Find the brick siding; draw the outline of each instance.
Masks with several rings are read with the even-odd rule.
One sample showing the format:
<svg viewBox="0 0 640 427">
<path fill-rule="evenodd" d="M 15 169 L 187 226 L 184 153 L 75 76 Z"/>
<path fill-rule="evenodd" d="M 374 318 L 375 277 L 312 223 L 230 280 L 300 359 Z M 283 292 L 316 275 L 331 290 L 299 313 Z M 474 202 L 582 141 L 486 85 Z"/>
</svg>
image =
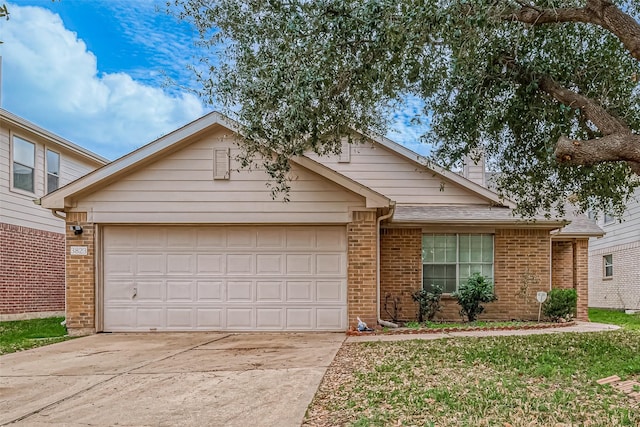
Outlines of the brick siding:
<svg viewBox="0 0 640 427">
<path fill-rule="evenodd" d="M 536 292 L 549 289 L 550 275 L 550 236 L 548 230 L 523 229 L 499 229 L 495 231 L 494 250 L 494 277 L 495 289 L 498 301 L 485 305 L 485 312 L 479 317 L 486 320 L 537 319 L 538 307 Z M 387 229 L 382 231 L 381 242 L 381 306 L 387 292 L 400 298 L 401 320 L 416 320 L 417 306 L 410 298 L 410 294 L 421 288 L 421 229 Z M 436 316 L 437 320 L 460 321 L 459 306 L 453 298 L 445 295 L 442 300 L 443 310 Z M 381 317 L 386 320 L 390 320 L 390 316 L 382 310 Z"/>
<path fill-rule="evenodd" d="M 66 294 L 67 298 L 67 327 L 70 335 L 83 335 L 95 332 L 95 277 L 94 224 L 86 222 L 87 215 L 83 212 L 71 212 L 67 214 L 66 240 L 67 262 L 66 276 L 67 282 Z M 71 255 L 71 246 L 83 246 L 87 248 L 87 255 Z M 70 229 L 70 225 L 79 225 L 83 227 L 83 233 L 77 236 Z"/>
<path fill-rule="evenodd" d="M 589 260 L 590 277 L 589 290 L 589 307 L 640 310 L 640 242 L 633 242 L 628 244 L 624 244 L 597 250 L 591 252 Z M 609 254 L 613 255 L 613 277 L 605 279 L 603 269 L 603 256 Z"/>
<path fill-rule="evenodd" d="M 422 265 L 422 230 L 418 229 L 381 229 L 381 242 L 380 267 L 381 283 L 380 310 L 382 319 L 391 321 L 392 317 L 385 309 L 385 298 L 387 302 L 387 309 L 394 315 L 393 301 L 397 300 L 398 313 L 396 319 L 404 321 L 417 319 L 417 306 L 411 297 L 414 292 L 421 289 Z"/>
<path fill-rule="evenodd" d="M 353 220 L 348 226 L 348 321 L 350 326 L 357 326 L 357 316 L 373 327 L 377 322 L 377 312 L 376 308 L 377 294 L 377 265 L 376 261 L 377 255 L 377 230 L 376 213 L 372 211 L 364 211 L 360 212 L 353 212 Z"/>
<path fill-rule="evenodd" d="M 2 223 L 0 227 L 0 319 L 7 320 L 22 318 L 35 318 L 47 313 L 58 314 L 64 311 L 65 307 L 64 282 L 64 234 L 56 233 Z"/>
</svg>

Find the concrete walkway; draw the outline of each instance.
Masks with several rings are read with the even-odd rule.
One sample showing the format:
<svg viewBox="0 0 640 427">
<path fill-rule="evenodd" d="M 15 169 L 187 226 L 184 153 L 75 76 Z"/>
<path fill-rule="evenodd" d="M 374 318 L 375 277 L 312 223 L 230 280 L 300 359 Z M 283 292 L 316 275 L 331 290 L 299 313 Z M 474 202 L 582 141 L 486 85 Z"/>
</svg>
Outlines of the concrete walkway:
<svg viewBox="0 0 640 427">
<path fill-rule="evenodd" d="M 88 426 L 299 426 L 327 368 L 345 339 L 344 333 L 262 333 L 240 334 L 218 333 L 146 333 L 142 334 L 99 334 L 0 357 L 0 425 L 51 426 Z"/>
<path fill-rule="evenodd" d="M 620 326 L 589 322 L 581 322 L 577 321 L 574 325 L 554 328 L 539 329 L 493 330 L 449 332 L 442 332 L 418 334 L 390 334 L 349 336 L 346 341 L 351 343 L 356 342 L 385 341 L 397 341 L 417 339 L 422 339 L 426 340 L 459 337 L 478 337 L 501 336 L 516 336 L 564 333 L 575 332 L 579 333 L 609 331 L 620 329 Z"/>
</svg>

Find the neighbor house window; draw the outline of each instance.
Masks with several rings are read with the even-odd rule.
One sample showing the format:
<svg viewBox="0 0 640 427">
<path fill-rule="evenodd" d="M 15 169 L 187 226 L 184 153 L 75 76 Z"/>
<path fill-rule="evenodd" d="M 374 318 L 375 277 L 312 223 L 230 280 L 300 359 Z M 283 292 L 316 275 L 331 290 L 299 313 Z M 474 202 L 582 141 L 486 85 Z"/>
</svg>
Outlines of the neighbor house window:
<svg viewBox="0 0 640 427">
<path fill-rule="evenodd" d="M 20 138 L 13 136 L 13 188 L 23 190 L 34 194 L 34 180 L 35 158 L 35 146 L 34 144 Z"/>
<path fill-rule="evenodd" d="M 47 182 L 47 193 L 54 191 L 59 188 L 60 166 L 60 155 L 57 153 L 47 149 L 46 154 Z"/>
<path fill-rule="evenodd" d="M 615 221 L 615 217 L 614 216 L 610 214 L 605 212 L 604 215 L 604 223 L 605 225 L 613 223 Z"/>
<path fill-rule="evenodd" d="M 435 284 L 443 288 L 444 293 L 451 293 L 456 291 L 461 283 L 465 282 L 474 273 L 479 273 L 493 281 L 493 251 L 494 243 L 492 234 L 424 234 L 422 245 L 423 277 L 423 288 L 428 289 Z"/>
<path fill-rule="evenodd" d="M 605 255 L 603 258 L 603 277 L 605 278 L 609 278 L 613 277 L 613 261 L 612 254 L 608 254 L 610 255 Z"/>
</svg>

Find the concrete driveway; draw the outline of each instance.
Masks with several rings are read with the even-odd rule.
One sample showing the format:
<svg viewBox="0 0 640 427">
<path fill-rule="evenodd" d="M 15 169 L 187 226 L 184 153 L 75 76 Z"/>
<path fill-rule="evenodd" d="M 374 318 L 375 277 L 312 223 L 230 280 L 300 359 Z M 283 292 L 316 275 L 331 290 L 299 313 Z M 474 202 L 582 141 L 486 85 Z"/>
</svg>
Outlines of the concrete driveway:
<svg viewBox="0 0 640 427">
<path fill-rule="evenodd" d="M 240 334 L 218 333 L 148 333 L 144 334 L 100 334 L 0 357 L 0 425 L 8 424 L 36 426 L 53 425 L 80 426 L 177 426 L 299 426 L 306 410 L 325 372 L 345 338 L 343 333 L 262 333 Z"/>
</svg>

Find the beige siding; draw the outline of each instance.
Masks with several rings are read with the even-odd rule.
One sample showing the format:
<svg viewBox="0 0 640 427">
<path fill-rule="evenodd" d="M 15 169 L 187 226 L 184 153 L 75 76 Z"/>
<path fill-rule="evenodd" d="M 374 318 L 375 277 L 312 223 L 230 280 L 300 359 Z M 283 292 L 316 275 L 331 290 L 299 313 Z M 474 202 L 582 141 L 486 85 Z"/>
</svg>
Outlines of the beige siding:
<svg viewBox="0 0 640 427">
<path fill-rule="evenodd" d="M 320 176 L 301 167 L 293 167 L 289 202 L 284 202 L 279 198 L 273 200 L 270 189 L 266 184 L 269 176 L 262 170 L 237 170 L 241 167 L 234 158 L 238 150 L 229 139 L 222 138 L 223 134 L 219 132 L 194 143 L 102 189 L 79 199 L 74 211 L 87 211 L 91 221 L 105 223 L 326 223 L 345 223 L 349 221 L 351 209 L 364 207 L 365 202 L 363 197 L 350 192 Z M 229 180 L 214 179 L 213 162 L 213 149 L 227 147 L 231 149 L 231 171 Z"/>
<path fill-rule="evenodd" d="M 353 143 L 350 148 L 350 162 L 339 162 L 337 155 L 319 157 L 314 154 L 308 154 L 309 157 L 370 188 L 401 204 L 408 204 L 415 205 L 419 204 L 442 205 L 469 204 L 478 204 L 487 205 L 487 201 L 477 196 L 468 190 L 435 174 L 429 170 L 376 143 Z"/>
<path fill-rule="evenodd" d="M 606 233 L 604 237 L 590 240 L 590 250 L 599 250 L 620 245 L 629 244 L 636 242 L 640 242 L 640 189 L 636 189 L 633 198 L 627 203 L 627 209 L 624 214 L 622 221 L 615 220 L 614 222 L 608 224 L 604 224 L 604 220 L 601 216 L 597 222 L 602 229 Z"/>
<path fill-rule="evenodd" d="M 4 122 L 0 127 L 0 222 L 52 232 L 64 233 L 64 222 L 52 215 L 50 211 L 34 204 L 33 200 L 44 196 L 46 179 L 45 166 L 45 153 L 47 148 L 60 154 L 60 186 L 64 185 L 80 177 L 96 168 L 97 164 L 84 160 L 52 142 L 20 130 L 9 129 Z M 35 162 L 35 193 L 31 194 L 18 190 L 14 190 L 11 186 L 12 160 L 11 153 L 11 138 L 13 134 L 35 144 L 36 155 Z"/>
</svg>

